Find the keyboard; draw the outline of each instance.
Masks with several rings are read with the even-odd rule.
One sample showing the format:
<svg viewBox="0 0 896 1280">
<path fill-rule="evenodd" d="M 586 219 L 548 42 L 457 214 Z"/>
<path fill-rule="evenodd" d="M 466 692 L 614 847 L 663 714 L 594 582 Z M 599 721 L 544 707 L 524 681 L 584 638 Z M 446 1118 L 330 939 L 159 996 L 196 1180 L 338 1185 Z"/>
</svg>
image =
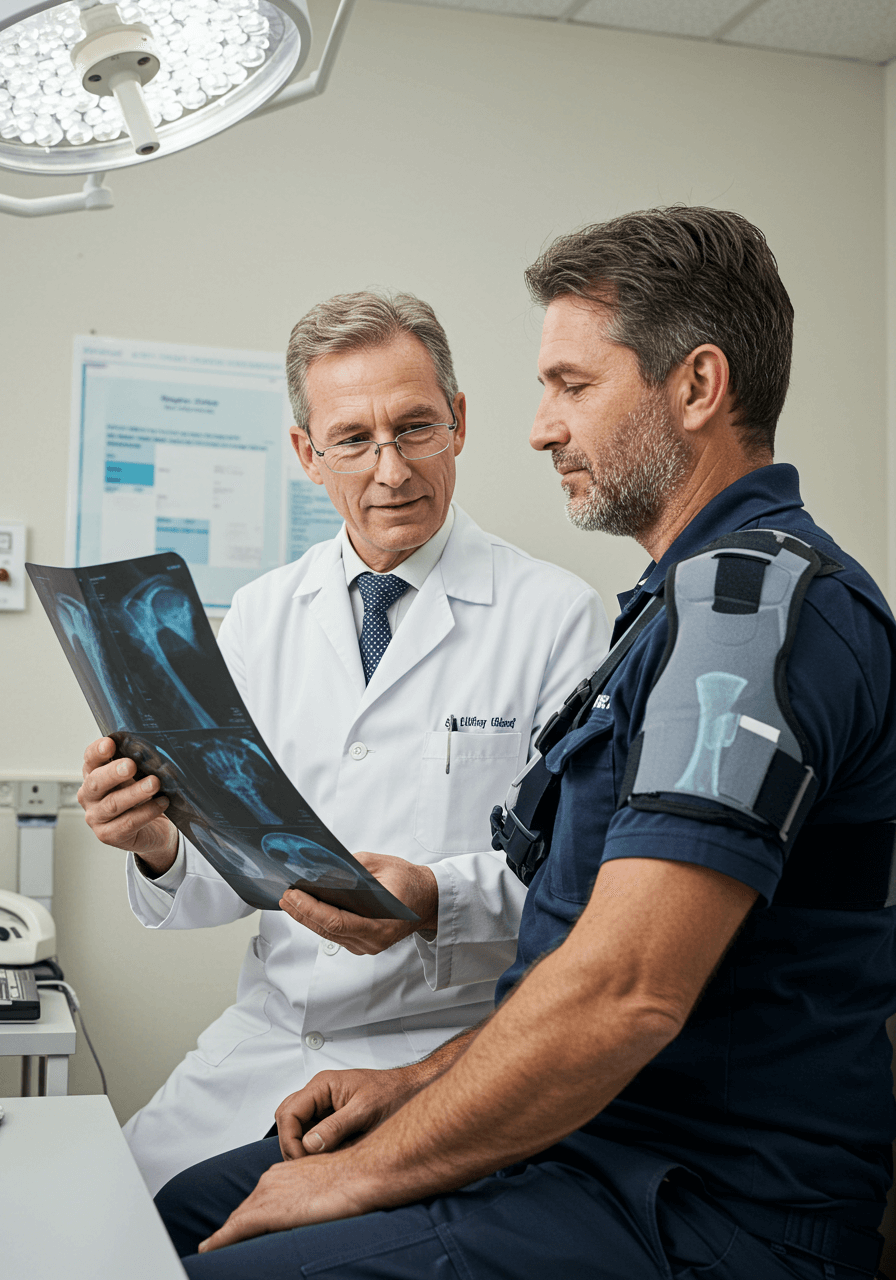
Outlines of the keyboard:
<svg viewBox="0 0 896 1280">
<path fill-rule="evenodd" d="M 35 1021 L 40 1018 L 40 1008 L 39 991 L 33 974 L 28 968 L 0 968 L 0 1022 L 18 1022 Z"/>
</svg>

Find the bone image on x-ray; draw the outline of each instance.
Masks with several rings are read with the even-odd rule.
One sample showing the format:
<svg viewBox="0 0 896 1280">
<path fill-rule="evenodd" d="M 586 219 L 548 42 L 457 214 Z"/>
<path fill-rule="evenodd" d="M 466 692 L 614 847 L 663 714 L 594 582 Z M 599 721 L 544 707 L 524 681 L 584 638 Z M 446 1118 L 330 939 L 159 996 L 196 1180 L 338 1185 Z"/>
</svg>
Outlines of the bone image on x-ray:
<svg viewBox="0 0 896 1280">
<path fill-rule="evenodd" d="M 75 654 L 82 652 L 88 664 L 80 663 L 78 668 L 87 678 L 94 677 L 91 681 L 100 699 L 104 701 L 115 725 L 125 724 L 126 716 L 114 693 L 114 686 L 107 669 L 106 657 L 88 610 L 81 602 L 65 594 L 56 594 L 55 600 L 59 622 L 71 648 Z"/>
<path fill-rule="evenodd" d="M 215 728 L 217 722 L 202 706 L 179 677 L 161 643 L 159 632 L 164 629 L 174 633 L 201 656 L 201 651 L 195 632 L 192 604 L 186 593 L 171 584 L 169 578 L 157 576 L 140 583 L 122 599 L 121 606 L 130 623 L 129 632 L 158 667 L 156 677 L 161 676 L 172 688 L 172 692 L 181 699 L 199 728 Z"/>
<path fill-rule="evenodd" d="M 247 739 L 228 739 L 221 742 L 209 742 L 196 745 L 197 754 L 208 774 L 251 812 L 258 822 L 267 825 L 282 825 L 285 819 L 273 811 L 265 802 L 260 794 L 262 785 L 274 780 L 270 763 L 259 747 Z"/>
<path fill-rule="evenodd" d="M 194 840 L 198 845 L 204 843 L 212 847 L 232 870 L 248 878 L 265 879 L 265 871 L 254 861 L 243 852 L 238 845 L 218 832 L 213 832 L 190 823 L 190 830 Z"/>
<path fill-rule="evenodd" d="M 355 888 L 358 883 L 358 876 L 350 867 L 341 865 L 335 855 L 314 842 L 287 832 L 265 833 L 262 839 L 262 851 L 283 866 L 288 876 L 328 888 Z"/>
</svg>

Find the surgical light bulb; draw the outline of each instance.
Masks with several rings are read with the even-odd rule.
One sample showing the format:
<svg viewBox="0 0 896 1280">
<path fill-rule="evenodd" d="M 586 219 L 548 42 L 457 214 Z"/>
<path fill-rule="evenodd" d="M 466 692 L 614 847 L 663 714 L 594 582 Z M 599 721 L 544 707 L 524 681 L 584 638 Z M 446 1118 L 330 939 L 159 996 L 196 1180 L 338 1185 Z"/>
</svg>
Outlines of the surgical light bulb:
<svg viewBox="0 0 896 1280">
<path fill-rule="evenodd" d="M 144 24 L 149 30 L 160 70 L 141 87 L 147 116 L 155 125 L 164 151 L 179 150 L 251 113 L 290 78 L 310 34 L 303 3 L 281 0 L 283 10 L 266 0 L 123 0 L 117 11 L 123 25 Z M 71 50 L 84 39 L 80 7 L 68 1 L 28 16 L 0 31 L 0 165 L 39 172 L 84 172 L 136 162 L 124 149 L 126 139 L 101 149 L 96 144 L 111 144 L 123 134 L 125 123 L 115 98 L 93 96 L 72 64 Z"/>
</svg>

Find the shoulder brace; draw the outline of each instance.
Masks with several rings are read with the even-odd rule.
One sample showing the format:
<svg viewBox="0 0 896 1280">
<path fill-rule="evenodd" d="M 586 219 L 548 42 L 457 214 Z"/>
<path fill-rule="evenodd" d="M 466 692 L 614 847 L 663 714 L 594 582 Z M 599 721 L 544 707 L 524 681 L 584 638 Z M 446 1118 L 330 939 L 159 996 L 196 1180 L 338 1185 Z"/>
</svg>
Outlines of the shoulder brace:
<svg viewBox="0 0 896 1280">
<path fill-rule="evenodd" d="M 790 707 L 786 684 L 786 664 L 807 587 L 816 575 L 838 571 L 843 567 L 797 538 L 770 530 L 755 530 L 728 536 L 670 568 L 664 590 L 669 629 L 667 646 L 647 702 L 643 726 L 632 746 L 620 804 L 740 825 L 775 837 L 789 849 L 813 801 L 819 784 L 807 756 L 808 742 Z"/>
</svg>

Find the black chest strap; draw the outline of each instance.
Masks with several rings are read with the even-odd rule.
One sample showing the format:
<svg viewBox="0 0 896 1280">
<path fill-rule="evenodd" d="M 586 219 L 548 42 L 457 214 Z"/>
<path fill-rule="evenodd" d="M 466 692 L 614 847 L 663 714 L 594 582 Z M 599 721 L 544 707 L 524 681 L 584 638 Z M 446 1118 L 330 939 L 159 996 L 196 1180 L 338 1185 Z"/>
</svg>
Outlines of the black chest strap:
<svg viewBox="0 0 896 1280">
<path fill-rule="evenodd" d="M 508 865 L 525 885 L 529 885 L 538 869 L 548 856 L 559 794 L 559 779 L 546 768 L 545 757 L 552 748 L 587 719 L 606 685 L 637 639 L 663 608 L 662 596 L 652 598 L 609 652 L 595 672 L 579 684 L 567 698 L 562 707 L 549 718 L 533 744 L 537 753 L 513 785 L 517 795 L 504 806 L 496 805 L 491 814 L 492 848 L 505 853 Z"/>
</svg>

